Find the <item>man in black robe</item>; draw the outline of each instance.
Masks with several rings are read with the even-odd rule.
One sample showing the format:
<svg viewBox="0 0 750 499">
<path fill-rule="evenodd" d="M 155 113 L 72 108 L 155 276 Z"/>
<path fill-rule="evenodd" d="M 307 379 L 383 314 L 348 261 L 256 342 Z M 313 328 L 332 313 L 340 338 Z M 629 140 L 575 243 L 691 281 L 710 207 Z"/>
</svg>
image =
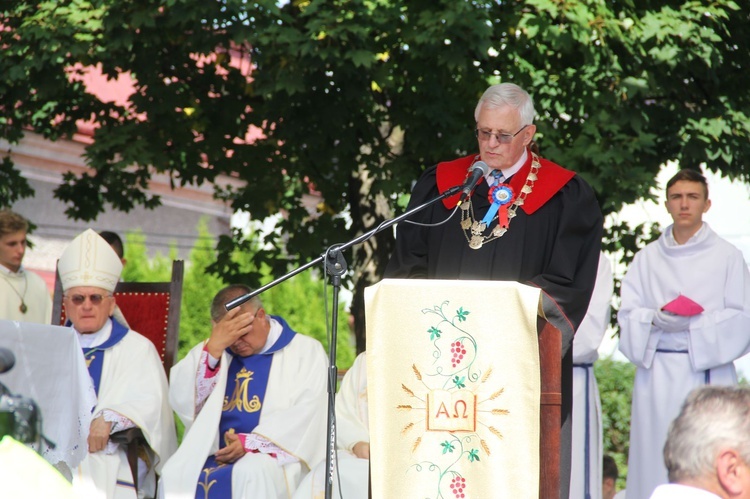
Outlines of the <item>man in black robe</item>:
<svg viewBox="0 0 750 499">
<path fill-rule="evenodd" d="M 433 204 L 398 224 L 395 250 L 388 264 L 384 277 L 515 281 L 542 289 L 542 306 L 546 319 L 562 332 L 562 404 L 560 497 L 568 497 L 570 466 L 570 415 L 572 404 L 572 340 L 575 332 L 585 315 L 594 285 L 601 246 L 603 218 L 592 189 L 580 176 L 536 155 L 530 148 L 536 128 L 533 122 L 535 112 L 531 96 L 517 85 L 505 83 L 487 88 L 476 108 L 475 115 L 479 153 L 436 165 L 425 170 L 413 189 L 408 209 L 430 201 L 452 187 L 463 184 L 475 163 L 482 161 L 489 167 L 489 171 L 455 213 L 459 193 Z M 487 306 L 496 306 L 498 315 L 502 317 L 502 303 L 492 304 L 488 301 Z M 445 224 L 429 226 L 411 224 L 412 220 L 421 224 L 437 224 L 451 218 Z"/>
</svg>

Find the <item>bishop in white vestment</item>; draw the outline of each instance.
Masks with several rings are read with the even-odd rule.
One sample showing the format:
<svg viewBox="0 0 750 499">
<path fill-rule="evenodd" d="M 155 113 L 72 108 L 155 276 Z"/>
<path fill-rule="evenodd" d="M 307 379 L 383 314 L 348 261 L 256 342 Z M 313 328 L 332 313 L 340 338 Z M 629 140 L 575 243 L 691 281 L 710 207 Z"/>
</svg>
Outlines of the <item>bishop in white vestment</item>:
<svg viewBox="0 0 750 499">
<path fill-rule="evenodd" d="M 92 421 L 88 431 L 88 453 L 78 468 L 72 471 L 74 490 L 79 497 L 87 499 L 130 499 L 155 496 L 156 474 L 176 447 L 176 438 L 173 416 L 167 401 L 167 380 L 160 358 L 151 341 L 112 318 L 115 306 L 114 290 L 123 266 L 112 248 L 94 230 L 88 229 L 73 240 L 59 260 L 58 268 L 64 294 L 63 301 L 66 315 L 78 337 L 97 396 L 96 406 L 92 409 Z M 111 434 L 134 427 L 140 428 L 147 443 L 139 454 L 137 494 L 125 450 L 111 439 Z"/>
</svg>

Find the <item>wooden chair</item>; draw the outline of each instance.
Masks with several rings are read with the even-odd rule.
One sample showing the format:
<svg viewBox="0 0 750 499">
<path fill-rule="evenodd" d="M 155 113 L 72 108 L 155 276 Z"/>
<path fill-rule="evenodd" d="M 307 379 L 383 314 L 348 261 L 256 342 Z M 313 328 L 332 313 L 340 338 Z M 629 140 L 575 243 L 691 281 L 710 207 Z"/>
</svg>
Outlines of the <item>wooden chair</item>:
<svg viewBox="0 0 750 499">
<path fill-rule="evenodd" d="M 179 340 L 180 311 L 182 296 L 184 265 L 183 260 L 174 260 L 172 266 L 171 281 L 159 282 L 119 282 L 114 293 L 117 304 L 131 329 L 138 332 L 153 342 L 160 356 L 167 378 L 176 358 Z M 147 444 L 140 428 L 132 428 L 111 434 L 111 440 L 121 444 L 125 447 L 136 491 L 138 487 L 137 461 L 139 449 Z M 63 292 L 59 274 L 56 277 L 53 304 L 53 317 L 60 317 L 60 325 L 65 323 L 66 319 L 62 304 Z"/>
</svg>

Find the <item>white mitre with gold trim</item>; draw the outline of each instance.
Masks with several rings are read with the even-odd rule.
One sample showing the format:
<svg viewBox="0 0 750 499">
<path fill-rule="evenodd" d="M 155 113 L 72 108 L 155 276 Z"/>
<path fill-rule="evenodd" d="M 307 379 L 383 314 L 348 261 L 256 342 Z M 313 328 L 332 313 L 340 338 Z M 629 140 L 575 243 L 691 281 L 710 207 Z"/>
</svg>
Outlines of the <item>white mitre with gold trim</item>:
<svg viewBox="0 0 750 499">
<path fill-rule="evenodd" d="M 88 286 L 101 288 L 113 292 L 119 280 L 122 269 L 122 263 L 116 253 L 107 242 L 92 229 L 88 229 L 75 238 L 64 251 L 58 262 L 58 270 L 64 292 L 76 286 Z"/>
</svg>

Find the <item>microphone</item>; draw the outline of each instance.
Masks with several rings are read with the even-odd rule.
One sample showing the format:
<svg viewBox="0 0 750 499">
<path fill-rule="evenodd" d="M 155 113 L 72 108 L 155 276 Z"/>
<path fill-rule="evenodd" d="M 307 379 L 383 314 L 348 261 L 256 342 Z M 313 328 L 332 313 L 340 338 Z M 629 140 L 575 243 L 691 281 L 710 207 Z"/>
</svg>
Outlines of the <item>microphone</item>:
<svg viewBox="0 0 750 499">
<path fill-rule="evenodd" d="M 15 357 L 12 351 L 6 348 L 0 347 L 0 374 L 4 373 L 12 369 L 15 363 Z"/>
<path fill-rule="evenodd" d="M 489 170 L 489 166 L 485 163 L 481 161 L 477 161 L 468 169 L 471 173 L 462 186 L 461 196 L 459 202 L 459 204 L 468 198 L 482 177 L 488 174 Z"/>
</svg>

